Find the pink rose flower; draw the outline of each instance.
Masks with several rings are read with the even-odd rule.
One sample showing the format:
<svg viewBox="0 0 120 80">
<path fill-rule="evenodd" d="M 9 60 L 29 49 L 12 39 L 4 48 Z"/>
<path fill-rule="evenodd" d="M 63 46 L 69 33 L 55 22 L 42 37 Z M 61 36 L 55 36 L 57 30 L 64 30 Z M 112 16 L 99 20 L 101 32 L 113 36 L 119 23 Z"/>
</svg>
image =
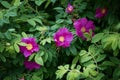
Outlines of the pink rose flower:
<svg viewBox="0 0 120 80">
<path fill-rule="evenodd" d="M 38 52 L 39 51 L 39 47 L 36 42 L 35 39 L 36 38 L 22 38 L 21 42 L 27 43 L 26 44 L 26 46 L 20 46 L 20 50 L 23 54 L 26 58 L 27 57 L 31 55 L 32 54 L 34 53 L 32 52 Z"/>
<path fill-rule="evenodd" d="M 68 47 L 69 47 L 72 40 L 73 40 L 73 36 L 71 32 L 69 32 L 67 28 L 60 28 L 54 35 L 54 40 L 57 46 Z"/>
</svg>

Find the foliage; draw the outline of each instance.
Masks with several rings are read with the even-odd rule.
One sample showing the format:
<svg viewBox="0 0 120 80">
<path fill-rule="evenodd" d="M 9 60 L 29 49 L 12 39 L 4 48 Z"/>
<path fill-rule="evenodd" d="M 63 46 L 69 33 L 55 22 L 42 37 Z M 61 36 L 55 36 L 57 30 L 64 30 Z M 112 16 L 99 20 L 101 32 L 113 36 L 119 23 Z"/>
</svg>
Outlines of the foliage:
<svg viewBox="0 0 120 80">
<path fill-rule="evenodd" d="M 104 1 L 98 0 L 0 0 L 0 80 L 21 80 L 22 78 L 26 80 L 120 80 L 120 58 L 119 54 L 120 48 L 120 10 L 119 12 L 120 4 L 119 6 L 120 0 L 108 0 Z M 31 55 L 28 59 L 30 61 L 34 61 L 42 66 L 38 69 L 32 70 L 30 71 L 24 67 L 24 63 L 25 59 L 23 55 L 20 51 L 19 46 L 25 46 L 27 45 L 20 40 L 27 37 L 34 37 L 40 48 L 40 50 Z M 74 21 L 78 19 L 84 17 L 88 19 L 94 21 L 95 26 L 95 32 L 92 38 L 89 37 L 93 34 L 91 30 L 89 34 L 84 34 L 87 40 L 84 40 L 76 35 L 75 29 L 73 25 Z M 69 47 L 65 48 L 61 47 L 57 47 L 54 41 L 53 37 L 55 33 L 58 29 L 64 27 L 70 30 L 74 36 L 74 38 Z M 107 8 L 107 14 L 103 18 L 99 19 L 95 17 L 95 11 L 97 7 L 103 8 Z M 69 14 L 65 12 L 66 6 L 67 8 L 68 3 L 72 4 L 74 8 L 73 12 Z"/>
</svg>

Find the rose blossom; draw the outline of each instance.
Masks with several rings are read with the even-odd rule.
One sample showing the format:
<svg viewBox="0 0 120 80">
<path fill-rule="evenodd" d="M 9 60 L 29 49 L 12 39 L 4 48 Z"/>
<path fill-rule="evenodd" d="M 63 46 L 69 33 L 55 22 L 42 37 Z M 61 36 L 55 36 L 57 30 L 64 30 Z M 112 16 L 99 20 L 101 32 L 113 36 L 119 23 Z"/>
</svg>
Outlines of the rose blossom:
<svg viewBox="0 0 120 80">
<path fill-rule="evenodd" d="M 38 44 L 37 44 L 35 40 L 37 39 L 33 38 L 29 37 L 31 38 L 22 38 L 21 42 L 27 43 L 26 44 L 26 46 L 20 46 L 20 50 L 23 54 L 26 58 L 27 57 L 31 55 L 32 54 L 34 53 L 32 52 L 38 52 L 39 50 Z"/>
<path fill-rule="evenodd" d="M 95 14 L 96 19 L 97 18 L 101 18 L 105 16 L 107 13 L 107 9 L 105 8 L 97 8 Z"/>
<path fill-rule="evenodd" d="M 80 19 L 79 19 L 75 21 L 74 22 L 73 24 L 76 30 L 76 34 L 83 39 L 86 39 L 84 35 L 84 33 L 89 33 L 91 29 L 93 31 L 95 27 L 94 22 L 90 20 L 88 22 L 87 18 L 82 18 Z"/>
<path fill-rule="evenodd" d="M 40 67 L 40 65 L 35 62 L 30 61 L 26 60 L 25 60 L 24 64 L 26 69 L 32 70 L 35 69 L 39 69 Z"/>
<path fill-rule="evenodd" d="M 72 13 L 74 8 L 73 7 L 70 3 L 69 3 L 66 9 L 66 13 Z"/>
<path fill-rule="evenodd" d="M 69 32 L 67 28 L 60 28 L 54 35 L 54 40 L 57 46 L 68 47 L 69 47 L 72 40 L 73 40 L 73 36 L 71 32 Z"/>
</svg>

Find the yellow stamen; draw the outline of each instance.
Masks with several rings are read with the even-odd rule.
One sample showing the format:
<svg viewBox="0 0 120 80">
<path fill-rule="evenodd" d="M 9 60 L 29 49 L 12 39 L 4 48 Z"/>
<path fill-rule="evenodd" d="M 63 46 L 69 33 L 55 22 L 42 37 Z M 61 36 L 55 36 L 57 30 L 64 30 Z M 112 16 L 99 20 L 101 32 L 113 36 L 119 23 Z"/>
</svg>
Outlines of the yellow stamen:
<svg viewBox="0 0 120 80">
<path fill-rule="evenodd" d="M 84 32 L 82 33 L 86 32 L 86 28 L 84 27 L 82 27 L 81 30 L 81 32 Z"/>
<path fill-rule="evenodd" d="M 31 44 L 27 44 L 26 46 L 27 50 L 31 50 L 33 47 L 33 45 Z"/>
<path fill-rule="evenodd" d="M 106 9 L 102 9 L 101 13 L 102 12 L 103 15 L 106 11 Z"/>
<path fill-rule="evenodd" d="M 60 42 L 64 42 L 64 37 L 62 36 L 60 36 L 59 39 Z"/>
</svg>

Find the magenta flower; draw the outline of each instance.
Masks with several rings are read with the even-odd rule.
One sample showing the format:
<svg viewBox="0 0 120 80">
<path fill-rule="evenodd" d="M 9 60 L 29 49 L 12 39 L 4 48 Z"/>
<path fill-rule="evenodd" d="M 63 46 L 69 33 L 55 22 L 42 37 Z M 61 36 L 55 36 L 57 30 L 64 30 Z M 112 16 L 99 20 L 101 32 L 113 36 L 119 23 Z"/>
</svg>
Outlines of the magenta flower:
<svg viewBox="0 0 120 80">
<path fill-rule="evenodd" d="M 96 15 L 95 16 L 96 18 L 100 18 L 104 17 L 107 13 L 107 9 L 105 8 L 97 8 L 95 13 Z"/>
<path fill-rule="evenodd" d="M 69 32 L 67 28 L 61 28 L 55 33 L 54 37 L 54 41 L 55 41 L 57 46 L 68 47 L 69 47 L 72 40 L 73 40 L 73 36 L 71 32 Z"/>
<path fill-rule="evenodd" d="M 72 13 L 74 8 L 73 7 L 70 3 L 69 3 L 66 9 L 66 13 Z"/>
<path fill-rule="evenodd" d="M 84 35 L 84 33 L 89 33 L 91 31 L 89 30 L 94 30 L 95 26 L 94 27 L 94 22 L 90 20 L 89 22 L 87 19 L 88 18 L 83 18 L 79 19 L 75 21 L 74 22 L 73 24 L 76 30 L 76 34 L 83 39 L 86 39 Z"/>
<path fill-rule="evenodd" d="M 33 38 L 22 38 L 21 42 L 27 43 L 26 44 L 26 46 L 20 46 L 20 50 L 24 55 L 26 57 L 31 56 L 29 55 L 33 54 L 33 52 L 38 52 L 39 50 L 39 48 L 36 42 L 34 41 L 37 39 Z"/>
<path fill-rule="evenodd" d="M 32 70 L 35 69 L 39 69 L 40 67 L 40 65 L 35 62 L 30 61 L 26 60 L 25 60 L 24 64 L 26 69 Z"/>
</svg>

